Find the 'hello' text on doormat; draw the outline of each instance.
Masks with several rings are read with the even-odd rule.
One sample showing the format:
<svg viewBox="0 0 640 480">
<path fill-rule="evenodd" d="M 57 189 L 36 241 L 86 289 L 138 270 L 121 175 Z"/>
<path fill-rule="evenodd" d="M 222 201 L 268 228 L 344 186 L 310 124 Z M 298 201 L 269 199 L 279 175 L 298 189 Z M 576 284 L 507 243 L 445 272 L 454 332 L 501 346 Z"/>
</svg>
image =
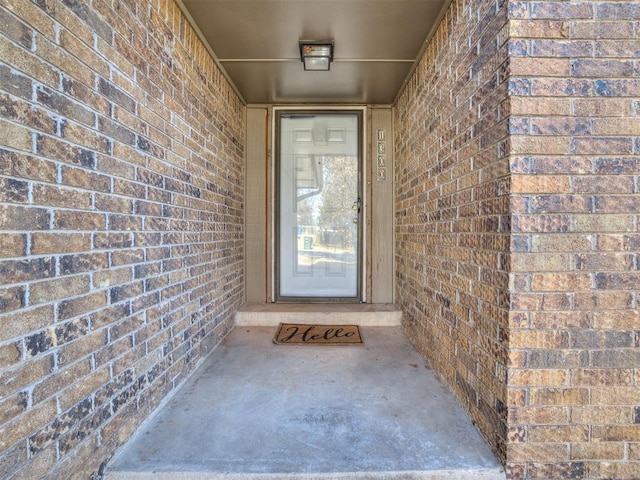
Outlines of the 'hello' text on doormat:
<svg viewBox="0 0 640 480">
<path fill-rule="evenodd" d="M 274 339 L 274 343 L 279 344 L 308 345 L 364 345 L 358 325 L 328 325 L 306 324 L 297 324 L 281 323 Z"/>
</svg>

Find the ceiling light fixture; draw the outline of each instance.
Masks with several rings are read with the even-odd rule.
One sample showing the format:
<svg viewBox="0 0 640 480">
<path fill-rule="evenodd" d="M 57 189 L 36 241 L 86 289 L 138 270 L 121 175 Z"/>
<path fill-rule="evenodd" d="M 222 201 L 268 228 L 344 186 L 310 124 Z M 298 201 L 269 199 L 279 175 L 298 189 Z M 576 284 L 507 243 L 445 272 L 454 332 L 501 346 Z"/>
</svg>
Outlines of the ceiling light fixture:
<svg viewBox="0 0 640 480">
<path fill-rule="evenodd" d="M 330 70 L 330 63 L 333 59 L 333 41 L 299 41 L 300 54 L 301 60 L 304 65 L 304 69 L 308 71 L 326 71 Z"/>
</svg>

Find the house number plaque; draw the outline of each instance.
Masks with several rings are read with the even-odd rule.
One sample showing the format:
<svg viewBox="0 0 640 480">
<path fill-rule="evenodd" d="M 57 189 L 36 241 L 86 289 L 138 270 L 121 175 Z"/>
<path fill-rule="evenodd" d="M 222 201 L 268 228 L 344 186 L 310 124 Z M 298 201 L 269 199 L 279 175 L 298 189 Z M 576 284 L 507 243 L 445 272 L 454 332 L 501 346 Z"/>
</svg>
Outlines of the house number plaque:
<svg viewBox="0 0 640 480">
<path fill-rule="evenodd" d="M 377 132 L 377 175 L 378 181 L 387 181 L 387 173 L 386 150 L 386 131 L 383 129 L 378 129 Z"/>
</svg>

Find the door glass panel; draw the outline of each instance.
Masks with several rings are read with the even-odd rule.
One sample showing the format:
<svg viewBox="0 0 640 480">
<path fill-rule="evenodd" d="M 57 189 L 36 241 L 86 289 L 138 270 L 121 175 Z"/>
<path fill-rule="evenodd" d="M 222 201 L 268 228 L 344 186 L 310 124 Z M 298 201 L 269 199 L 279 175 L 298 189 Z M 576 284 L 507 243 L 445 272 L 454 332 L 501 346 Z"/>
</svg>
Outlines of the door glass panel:
<svg viewBox="0 0 640 480">
<path fill-rule="evenodd" d="M 355 113 L 282 114 L 279 120 L 280 137 L 278 186 L 279 200 L 278 276 L 278 299 L 334 299 L 338 300 L 359 299 L 359 284 L 360 204 L 359 115 Z"/>
</svg>

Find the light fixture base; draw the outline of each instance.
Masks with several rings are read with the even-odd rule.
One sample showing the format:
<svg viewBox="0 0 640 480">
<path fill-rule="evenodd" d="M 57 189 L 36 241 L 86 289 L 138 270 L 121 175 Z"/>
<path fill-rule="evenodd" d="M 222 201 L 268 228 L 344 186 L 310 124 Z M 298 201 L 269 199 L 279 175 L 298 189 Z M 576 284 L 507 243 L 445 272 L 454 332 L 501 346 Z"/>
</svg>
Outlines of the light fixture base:
<svg viewBox="0 0 640 480">
<path fill-rule="evenodd" d="M 306 71 L 326 71 L 330 70 L 330 64 L 333 60 L 333 55 L 334 45 L 332 40 L 317 41 L 307 40 L 300 40 L 299 43 L 300 57 Z"/>
</svg>

